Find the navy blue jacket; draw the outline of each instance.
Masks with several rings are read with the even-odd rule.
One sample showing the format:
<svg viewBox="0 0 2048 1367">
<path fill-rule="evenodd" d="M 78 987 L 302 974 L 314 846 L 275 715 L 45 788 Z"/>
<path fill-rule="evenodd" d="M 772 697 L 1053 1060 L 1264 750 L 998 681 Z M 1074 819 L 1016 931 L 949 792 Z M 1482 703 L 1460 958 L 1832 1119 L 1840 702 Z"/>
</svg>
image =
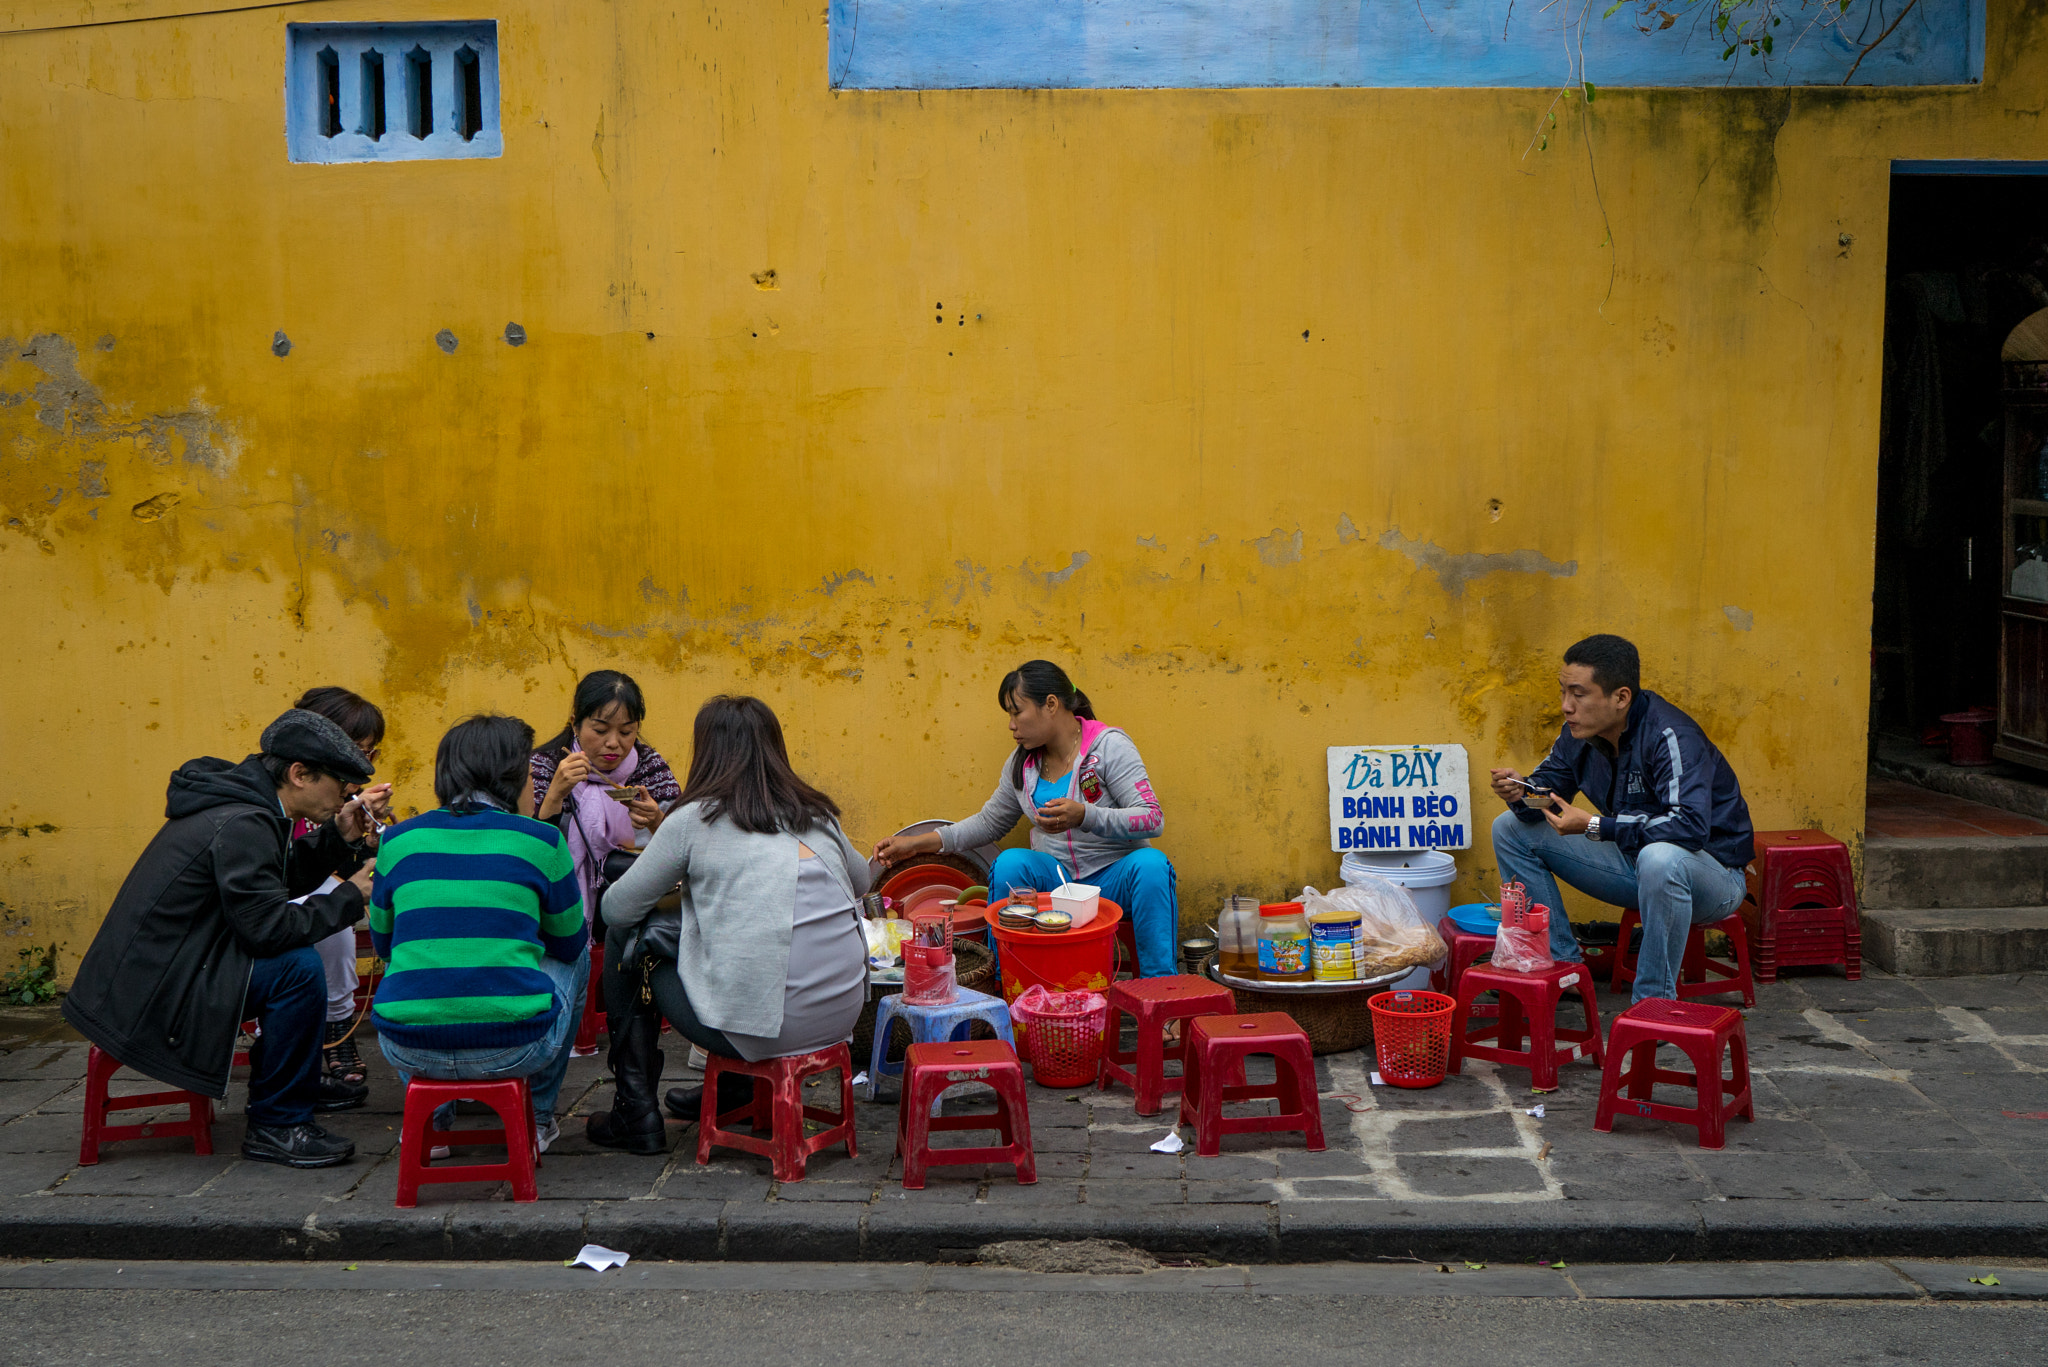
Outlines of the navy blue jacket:
<svg viewBox="0 0 2048 1367">
<path fill-rule="evenodd" d="M 1635 692 L 1625 730 L 1612 759 L 1603 742 L 1578 740 L 1564 726 L 1549 755 L 1529 777 L 1534 785 L 1555 791 L 1562 800 L 1583 793 L 1602 815 L 1601 835 L 1633 860 L 1647 843 L 1668 842 L 1693 851 L 1703 850 L 1730 868 L 1743 868 L 1753 859 L 1753 827 L 1738 781 L 1724 757 L 1691 718 L 1647 689 Z M 1544 820 L 1541 812 L 1518 803 L 1510 806 L 1525 824 Z"/>
</svg>

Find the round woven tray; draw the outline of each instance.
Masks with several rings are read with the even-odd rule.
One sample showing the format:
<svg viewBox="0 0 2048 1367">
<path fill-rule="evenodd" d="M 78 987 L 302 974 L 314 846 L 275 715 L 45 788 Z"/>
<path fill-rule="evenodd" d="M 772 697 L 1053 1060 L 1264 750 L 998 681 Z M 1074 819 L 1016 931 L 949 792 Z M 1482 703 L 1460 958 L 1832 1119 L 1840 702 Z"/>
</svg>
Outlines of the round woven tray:
<svg viewBox="0 0 2048 1367">
<path fill-rule="evenodd" d="M 956 940 L 954 946 L 958 987 L 1000 997 L 995 957 L 986 946 L 969 941 Z M 864 1070 L 872 1056 L 874 1026 L 880 997 L 901 992 L 900 983 L 871 992 L 855 1025 L 850 1046 L 856 1071 Z M 892 1031 L 887 1057 L 891 1061 L 901 1060 L 910 1041 L 909 1025 L 899 1019 Z M 971 1038 L 994 1038 L 994 1031 L 978 1022 L 969 1030 Z"/>
<path fill-rule="evenodd" d="M 1339 984 L 1302 984 L 1300 989 L 1276 985 L 1274 990 L 1254 990 L 1230 982 L 1238 1014 L 1282 1013 L 1292 1017 L 1308 1036 L 1314 1054 L 1344 1053 L 1365 1047 L 1372 1039 L 1369 999 L 1384 984 L 1376 983 L 1343 984 L 1340 990 L 1330 991 Z M 1203 964 L 1205 973 L 1213 979 L 1220 974 L 1214 956 Z M 1324 991 L 1302 991 L 1313 986 Z"/>
</svg>

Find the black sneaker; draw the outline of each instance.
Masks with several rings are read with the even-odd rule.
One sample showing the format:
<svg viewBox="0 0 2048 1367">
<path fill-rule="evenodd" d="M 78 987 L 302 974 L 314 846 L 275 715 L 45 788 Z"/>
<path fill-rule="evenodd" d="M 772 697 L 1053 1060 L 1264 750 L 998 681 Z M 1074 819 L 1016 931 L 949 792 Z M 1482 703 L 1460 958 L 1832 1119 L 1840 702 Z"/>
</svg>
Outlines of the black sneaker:
<svg viewBox="0 0 2048 1367">
<path fill-rule="evenodd" d="M 339 1164 L 351 1158 L 356 1150 L 353 1142 L 328 1132 L 316 1124 L 309 1122 L 303 1124 L 268 1126 L 249 1123 L 240 1153 L 249 1160 L 278 1163 L 301 1169 L 320 1168 Z"/>
<path fill-rule="evenodd" d="M 313 1111 L 320 1113 L 333 1112 L 356 1108 L 365 1104 L 369 1090 L 366 1084 L 349 1082 L 341 1078 L 323 1075 L 317 1080 Z"/>
</svg>

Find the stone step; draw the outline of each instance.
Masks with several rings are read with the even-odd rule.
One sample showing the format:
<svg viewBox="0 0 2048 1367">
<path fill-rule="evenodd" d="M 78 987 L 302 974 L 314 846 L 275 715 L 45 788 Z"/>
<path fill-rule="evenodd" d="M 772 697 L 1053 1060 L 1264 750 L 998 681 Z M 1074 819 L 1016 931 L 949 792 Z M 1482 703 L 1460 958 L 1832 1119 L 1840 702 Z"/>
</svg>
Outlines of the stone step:
<svg viewBox="0 0 2048 1367">
<path fill-rule="evenodd" d="M 2028 908 L 2048 905 L 2048 837 L 1897 838 L 1873 836 L 1866 839 L 1861 903 L 1864 910 L 1927 908 Z"/>
<path fill-rule="evenodd" d="M 1894 975 L 1920 977 L 2001 974 L 2048 970 L 2048 906 L 1865 909 L 1862 916 L 1862 957 Z"/>
</svg>

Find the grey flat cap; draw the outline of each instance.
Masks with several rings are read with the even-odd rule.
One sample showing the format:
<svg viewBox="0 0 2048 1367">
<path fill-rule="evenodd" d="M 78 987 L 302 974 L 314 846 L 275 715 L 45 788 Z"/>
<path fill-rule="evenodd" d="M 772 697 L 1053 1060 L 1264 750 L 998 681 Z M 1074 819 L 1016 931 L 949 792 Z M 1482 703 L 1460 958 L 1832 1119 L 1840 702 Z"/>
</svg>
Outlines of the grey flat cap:
<svg viewBox="0 0 2048 1367">
<path fill-rule="evenodd" d="M 327 717 L 307 710 L 294 709 L 284 713 L 264 730 L 260 739 L 261 752 L 284 760 L 300 762 L 353 783 L 367 783 L 373 772 L 373 767 L 342 728 Z"/>
</svg>

